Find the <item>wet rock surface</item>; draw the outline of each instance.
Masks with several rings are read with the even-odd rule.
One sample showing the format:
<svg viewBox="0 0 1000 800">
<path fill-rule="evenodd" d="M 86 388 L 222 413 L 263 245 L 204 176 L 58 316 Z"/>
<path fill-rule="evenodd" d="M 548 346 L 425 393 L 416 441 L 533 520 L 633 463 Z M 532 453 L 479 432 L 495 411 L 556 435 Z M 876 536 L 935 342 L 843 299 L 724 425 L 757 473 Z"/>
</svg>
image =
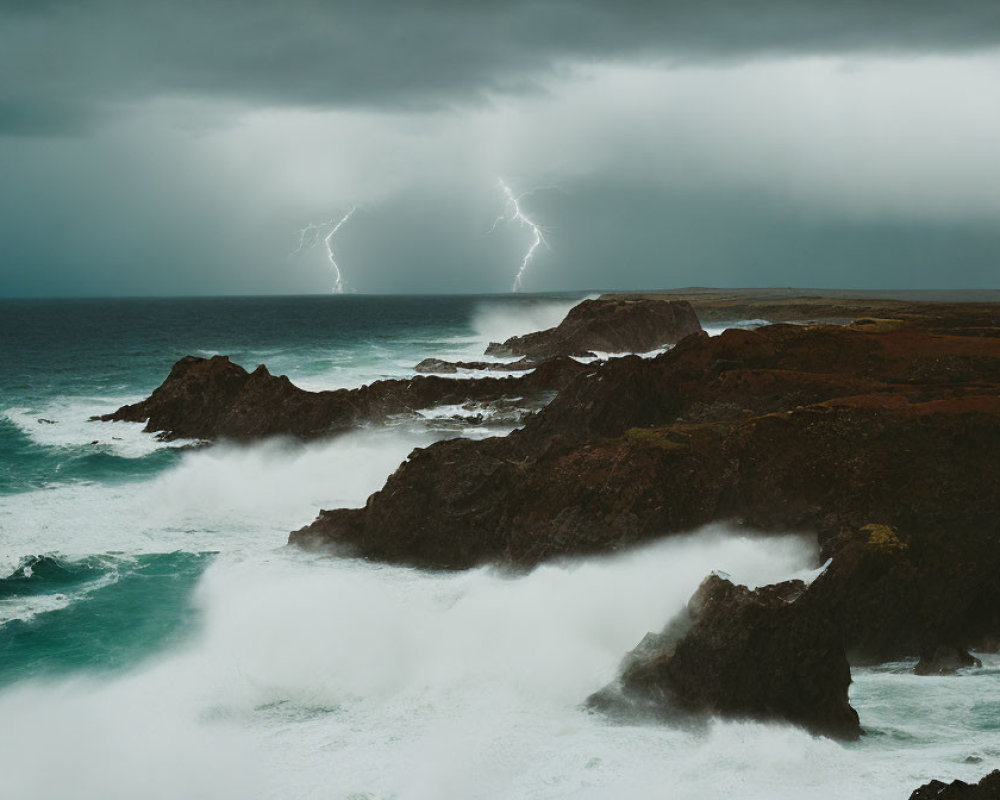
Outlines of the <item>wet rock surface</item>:
<svg viewBox="0 0 1000 800">
<path fill-rule="evenodd" d="M 683 300 L 618 299 L 584 300 L 572 309 L 564 320 L 555 328 L 510 338 L 502 343 L 490 343 L 486 355 L 504 357 L 523 356 L 535 361 L 560 355 L 577 356 L 592 356 L 594 351 L 613 353 L 644 353 L 679 341 L 686 336 L 701 330 L 701 325 L 691 305 Z"/>
<path fill-rule="evenodd" d="M 946 645 L 940 645 L 931 653 L 922 655 L 914 670 L 917 675 L 948 675 L 955 674 L 958 670 L 973 667 L 982 667 L 982 662 L 962 648 Z"/>
<path fill-rule="evenodd" d="M 789 721 L 817 734 L 851 740 L 860 734 L 858 716 L 847 700 L 851 677 L 837 628 L 826 619 L 819 607 L 799 602 L 807 587 L 797 580 L 751 590 L 713 574 L 703 582 L 683 612 L 659 634 L 650 634 L 626 658 L 619 679 L 587 699 L 588 707 L 613 715 L 629 717 L 650 715 L 669 719 L 694 713 Z"/>
</svg>

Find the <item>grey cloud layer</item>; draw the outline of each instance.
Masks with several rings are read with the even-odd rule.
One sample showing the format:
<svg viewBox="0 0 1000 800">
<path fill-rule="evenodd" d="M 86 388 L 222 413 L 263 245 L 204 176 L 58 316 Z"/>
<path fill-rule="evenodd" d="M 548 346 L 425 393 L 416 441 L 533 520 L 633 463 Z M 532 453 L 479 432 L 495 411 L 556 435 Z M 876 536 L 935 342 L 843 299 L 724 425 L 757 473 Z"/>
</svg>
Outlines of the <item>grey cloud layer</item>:
<svg viewBox="0 0 1000 800">
<path fill-rule="evenodd" d="M 362 206 L 335 244 L 349 289 L 372 292 L 507 291 L 528 242 L 528 232 L 513 225 L 488 233 L 503 204 L 496 176 L 508 179 L 547 230 L 547 241 L 525 283 L 526 290 L 664 287 L 689 284 L 890 287 L 995 286 L 1000 254 L 1000 109 L 994 100 L 1000 80 L 999 2 L 768 0 L 761 2 L 426 2 L 261 3 L 250 0 L 0 0 L 0 296 L 324 292 L 332 285 L 328 267 L 318 249 L 289 258 L 301 226 Z"/>
<path fill-rule="evenodd" d="M 0 134 L 76 133 L 123 105 L 162 95 L 215 97 L 251 104 L 404 109 L 444 107 L 453 102 L 475 101 L 489 93 L 527 91 L 537 87 L 536 80 L 574 61 L 647 59 L 728 60 L 764 55 L 845 52 L 948 52 L 1000 45 L 1000 5 L 994 0 L 891 0 L 798 0 L 688 0 L 683 2 L 530 0 L 486 3 L 439 0 L 417 3 L 395 0 L 259 2 L 252 0 L 178 0 L 160 3 L 130 0 L 5 0 L 0 6 Z"/>
</svg>

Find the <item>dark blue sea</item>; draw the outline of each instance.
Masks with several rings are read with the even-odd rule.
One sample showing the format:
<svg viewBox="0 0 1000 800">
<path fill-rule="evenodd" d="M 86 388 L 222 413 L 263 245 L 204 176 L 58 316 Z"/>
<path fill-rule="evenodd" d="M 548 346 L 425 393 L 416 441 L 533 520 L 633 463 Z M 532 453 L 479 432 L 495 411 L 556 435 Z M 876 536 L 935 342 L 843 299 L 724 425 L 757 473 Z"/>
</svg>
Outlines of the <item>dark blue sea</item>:
<svg viewBox="0 0 1000 800">
<path fill-rule="evenodd" d="M 721 570 L 750 585 L 817 573 L 817 551 L 809 537 L 754 536 L 720 525 L 617 556 L 548 565 L 515 577 L 487 568 L 445 575 L 297 552 L 285 547 L 288 532 L 312 521 L 319 509 L 362 505 L 412 449 L 457 433 L 436 418 L 366 429 L 309 445 L 279 439 L 245 446 L 160 441 L 136 424 L 90 422 L 89 418 L 149 395 L 180 356 L 225 354 L 249 369 L 261 363 L 306 389 L 354 387 L 382 378 L 410 376 L 422 358 L 479 358 L 488 342 L 555 325 L 578 296 L 380 297 L 342 295 L 315 297 L 97 300 L 0 300 L 0 798 L 434 798 L 903 798 L 928 778 L 977 778 L 1000 759 L 1000 660 L 960 678 L 917 678 L 902 663 L 855 671 L 852 700 L 869 735 L 847 746 L 777 724 L 717 721 L 700 730 L 610 723 L 581 709 L 581 700 L 612 678 L 624 653 L 677 612 L 707 572 Z M 461 436 L 503 435 L 506 430 L 466 428 Z"/>
</svg>

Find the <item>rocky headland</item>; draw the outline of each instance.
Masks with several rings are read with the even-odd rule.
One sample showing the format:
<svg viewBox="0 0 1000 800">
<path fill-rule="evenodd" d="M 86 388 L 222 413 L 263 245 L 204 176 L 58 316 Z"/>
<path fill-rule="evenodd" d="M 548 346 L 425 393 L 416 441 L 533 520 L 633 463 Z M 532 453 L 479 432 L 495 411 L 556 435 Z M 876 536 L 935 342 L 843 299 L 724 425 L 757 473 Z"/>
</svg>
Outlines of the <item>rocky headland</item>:
<svg viewBox="0 0 1000 800">
<path fill-rule="evenodd" d="M 924 316 L 864 317 L 849 325 L 768 325 L 753 331 L 730 330 L 715 338 L 696 332 L 657 358 L 618 357 L 573 380 L 520 430 L 502 438 L 446 441 L 413 452 L 363 508 L 326 511 L 311 525 L 290 535 L 290 543 L 344 554 L 438 569 L 461 569 L 488 562 L 526 569 L 547 559 L 613 551 L 721 519 L 768 531 L 815 532 L 829 565 L 810 586 L 710 592 L 725 613 L 705 613 L 704 586 L 686 623 L 648 641 L 630 657 L 619 682 L 591 701 L 598 708 L 658 708 L 664 713 L 703 711 L 764 718 L 778 717 L 843 738 L 857 735 L 856 718 L 844 711 L 850 664 L 920 657 L 923 673 L 943 674 L 975 663 L 967 651 L 1000 633 L 1000 465 L 1000 331 L 990 326 L 997 309 L 934 308 Z M 790 695 L 776 698 L 765 677 L 780 666 Z M 755 647 L 740 646 L 730 618 L 745 620 Z"/>
</svg>

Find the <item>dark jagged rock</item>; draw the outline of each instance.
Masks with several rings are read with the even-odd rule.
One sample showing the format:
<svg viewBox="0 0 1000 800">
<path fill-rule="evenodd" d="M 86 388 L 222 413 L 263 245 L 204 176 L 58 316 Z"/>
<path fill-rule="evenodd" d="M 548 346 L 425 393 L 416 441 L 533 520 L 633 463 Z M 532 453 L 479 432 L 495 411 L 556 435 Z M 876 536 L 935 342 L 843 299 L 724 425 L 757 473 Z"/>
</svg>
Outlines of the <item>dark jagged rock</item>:
<svg viewBox="0 0 1000 800">
<path fill-rule="evenodd" d="M 585 300 L 573 308 L 558 326 L 547 330 L 510 338 L 502 343 L 490 343 L 486 355 L 503 357 L 524 356 L 537 360 L 559 355 L 588 356 L 594 351 L 618 353 L 643 353 L 676 342 L 702 328 L 694 311 L 686 301 L 631 299 L 603 299 Z"/>
<path fill-rule="evenodd" d="M 873 333 L 828 326 L 809 328 L 782 325 L 709 337 L 694 334 L 657 359 L 620 358 L 571 383 L 521 430 L 499 440 L 442 442 L 414 452 L 362 509 L 328 511 L 289 539 L 298 544 L 327 546 L 371 558 L 438 568 L 465 568 L 486 562 L 530 566 L 550 558 L 613 551 L 673 532 L 688 531 L 715 520 L 736 520 L 766 530 L 815 531 L 833 562 L 809 591 L 838 624 L 851 658 L 879 660 L 932 654 L 938 646 L 964 647 L 1000 628 L 1000 462 L 1000 339 L 943 335 L 905 329 Z"/>
<path fill-rule="evenodd" d="M 957 780 L 949 784 L 934 780 L 914 791 L 910 796 L 909 800 L 1000 800 L 1000 770 L 995 770 L 983 778 L 978 784 L 969 784 L 963 781 Z"/>
<path fill-rule="evenodd" d="M 588 706 L 617 715 L 643 714 L 666 715 L 695 713 L 792 722 L 814 733 L 842 739 L 856 739 L 860 732 L 858 716 L 847 700 L 851 676 L 838 631 L 817 607 L 798 602 L 806 587 L 800 580 L 750 590 L 713 574 L 703 582 L 682 613 L 660 634 L 648 634 L 639 647 L 627 656 L 619 680 L 588 698 Z"/>
<path fill-rule="evenodd" d="M 495 402 L 518 397 L 524 408 L 537 408 L 574 377 L 591 369 L 569 358 L 552 359 L 538 365 L 532 372 L 522 377 L 470 379 L 452 379 L 423 375 L 410 379 L 378 381 L 358 389 L 311 392 L 295 387 L 286 376 L 272 376 L 263 364 L 251 373 L 220 355 L 207 359 L 188 356 L 175 363 L 167 379 L 147 399 L 95 419 L 103 421 L 146 422 L 146 431 L 159 431 L 164 439 L 186 438 L 247 440 L 279 435 L 310 439 L 439 405 Z"/>
</svg>

